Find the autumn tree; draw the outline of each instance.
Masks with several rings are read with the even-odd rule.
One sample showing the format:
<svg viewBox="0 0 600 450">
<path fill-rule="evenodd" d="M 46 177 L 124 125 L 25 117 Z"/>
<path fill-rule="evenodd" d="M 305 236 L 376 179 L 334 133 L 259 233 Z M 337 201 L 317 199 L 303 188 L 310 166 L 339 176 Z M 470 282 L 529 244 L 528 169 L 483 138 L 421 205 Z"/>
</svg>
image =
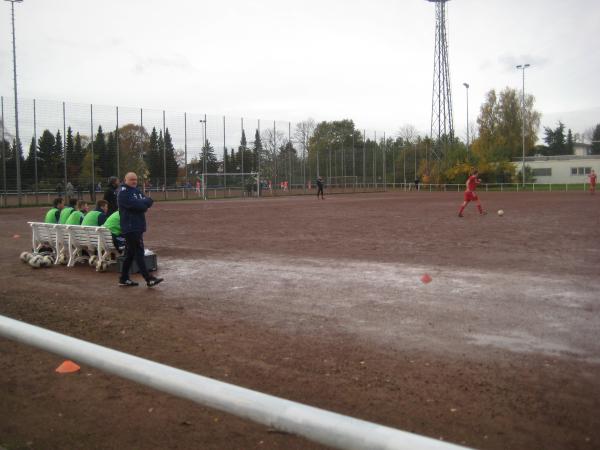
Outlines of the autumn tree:
<svg viewBox="0 0 600 450">
<path fill-rule="evenodd" d="M 474 155 L 483 161 L 505 161 L 520 155 L 522 151 L 522 109 L 520 96 L 515 89 L 507 87 L 498 95 L 494 89 L 487 93 L 485 102 L 482 104 L 477 121 L 478 127 L 478 138 L 474 140 L 471 148 Z M 540 113 L 533 109 L 535 100 L 532 95 L 526 95 L 525 100 L 525 144 L 526 154 L 530 154 L 537 140 L 537 131 L 540 121 Z"/>
</svg>

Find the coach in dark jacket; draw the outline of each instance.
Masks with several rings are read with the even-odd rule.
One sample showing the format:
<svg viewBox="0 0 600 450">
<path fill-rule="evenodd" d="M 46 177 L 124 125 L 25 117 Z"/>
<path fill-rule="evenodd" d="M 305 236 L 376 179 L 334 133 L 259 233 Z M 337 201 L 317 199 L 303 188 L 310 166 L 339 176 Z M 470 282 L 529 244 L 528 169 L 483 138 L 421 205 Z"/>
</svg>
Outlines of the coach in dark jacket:
<svg viewBox="0 0 600 450">
<path fill-rule="evenodd" d="M 137 175 L 131 171 L 125 177 L 124 183 L 119 190 L 118 197 L 118 204 L 120 216 L 121 234 L 125 238 L 126 246 L 126 252 L 119 283 L 120 286 L 130 287 L 139 285 L 129 278 L 129 273 L 132 262 L 135 259 L 141 273 L 145 280 L 148 287 L 154 286 L 164 280 L 149 275 L 145 264 L 144 253 L 143 234 L 146 230 L 145 212 L 152 206 L 153 202 L 151 198 L 145 196 L 141 191 L 137 189 Z"/>
<path fill-rule="evenodd" d="M 118 210 L 117 199 L 117 190 L 119 186 L 119 182 L 117 177 L 110 177 L 108 186 L 104 194 L 104 199 L 108 204 L 108 211 L 107 215 L 109 216 L 114 212 Z"/>
</svg>

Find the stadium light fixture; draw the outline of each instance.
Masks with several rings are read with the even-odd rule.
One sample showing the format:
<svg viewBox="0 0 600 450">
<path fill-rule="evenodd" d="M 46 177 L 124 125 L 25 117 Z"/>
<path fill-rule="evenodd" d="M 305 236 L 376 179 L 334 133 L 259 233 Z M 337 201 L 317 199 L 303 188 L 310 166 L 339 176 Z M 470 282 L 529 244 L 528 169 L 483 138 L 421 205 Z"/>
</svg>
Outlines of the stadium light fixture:
<svg viewBox="0 0 600 450">
<path fill-rule="evenodd" d="M 11 3 L 12 33 L 13 61 L 13 72 L 14 94 L 15 120 L 15 137 L 16 147 L 15 152 L 19 151 L 20 147 L 19 127 L 18 118 L 18 106 L 17 83 L 16 60 L 16 38 L 15 31 L 14 8 L 14 3 L 22 3 L 24 0 L 4 0 Z M 20 158 L 15 156 L 16 164 L 16 177 L 18 201 L 18 206 L 21 206 L 21 185 L 20 162 Z"/>
<path fill-rule="evenodd" d="M 525 71 L 531 64 L 524 64 L 522 65 L 517 65 L 516 68 L 522 71 L 522 132 L 522 183 L 525 187 Z"/>
</svg>

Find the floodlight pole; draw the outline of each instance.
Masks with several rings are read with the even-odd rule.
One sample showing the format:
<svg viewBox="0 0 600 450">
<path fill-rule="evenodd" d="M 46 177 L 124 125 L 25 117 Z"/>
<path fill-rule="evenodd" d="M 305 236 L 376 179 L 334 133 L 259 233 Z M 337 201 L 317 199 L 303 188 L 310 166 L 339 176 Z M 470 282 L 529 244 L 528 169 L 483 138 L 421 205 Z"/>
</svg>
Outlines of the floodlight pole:
<svg viewBox="0 0 600 450">
<path fill-rule="evenodd" d="M 467 126 L 467 133 L 466 137 L 467 137 L 466 147 L 467 151 L 467 156 L 469 152 L 469 87 L 471 86 L 467 83 L 463 83 L 466 89 L 466 106 Z"/>
<path fill-rule="evenodd" d="M 525 64 L 523 65 L 517 65 L 516 68 L 522 71 L 522 112 L 521 110 L 522 116 L 522 183 L 525 187 L 525 69 L 531 66 L 529 64 Z"/>
<path fill-rule="evenodd" d="M 13 72 L 14 94 L 15 118 L 15 147 L 16 173 L 16 182 L 18 201 L 18 205 L 21 206 L 21 189 L 20 156 L 21 158 L 20 149 L 19 125 L 18 123 L 18 105 L 17 84 L 16 61 L 16 38 L 15 31 L 14 8 L 14 3 L 20 3 L 24 0 L 5 0 L 11 3 L 12 34 L 13 58 Z"/>
<path fill-rule="evenodd" d="M 207 168 L 206 153 L 207 149 L 206 140 L 206 115 L 205 115 L 203 120 L 199 120 L 199 122 L 203 124 L 203 160 L 203 170 L 202 183 L 203 195 L 203 199 L 206 200 L 206 176 Z"/>
</svg>

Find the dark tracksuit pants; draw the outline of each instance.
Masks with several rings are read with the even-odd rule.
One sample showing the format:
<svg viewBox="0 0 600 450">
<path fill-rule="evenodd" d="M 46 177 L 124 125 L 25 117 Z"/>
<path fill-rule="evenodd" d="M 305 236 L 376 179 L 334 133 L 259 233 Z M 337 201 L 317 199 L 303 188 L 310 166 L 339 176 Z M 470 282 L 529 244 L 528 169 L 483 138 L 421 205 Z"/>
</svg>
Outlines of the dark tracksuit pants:
<svg viewBox="0 0 600 450">
<path fill-rule="evenodd" d="M 318 198 L 320 194 L 322 198 L 323 196 L 323 185 L 321 185 L 317 184 L 317 196 Z"/>
<path fill-rule="evenodd" d="M 123 281 L 129 278 L 129 272 L 134 258 L 144 279 L 148 280 L 150 276 L 146 267 L 144 257 L 144 250 L 143 237 L 141 232 L 132 232 L 123 235 L 126 243 L 125 260 L 122 267 L 121 280 Z"/>
</svg>

